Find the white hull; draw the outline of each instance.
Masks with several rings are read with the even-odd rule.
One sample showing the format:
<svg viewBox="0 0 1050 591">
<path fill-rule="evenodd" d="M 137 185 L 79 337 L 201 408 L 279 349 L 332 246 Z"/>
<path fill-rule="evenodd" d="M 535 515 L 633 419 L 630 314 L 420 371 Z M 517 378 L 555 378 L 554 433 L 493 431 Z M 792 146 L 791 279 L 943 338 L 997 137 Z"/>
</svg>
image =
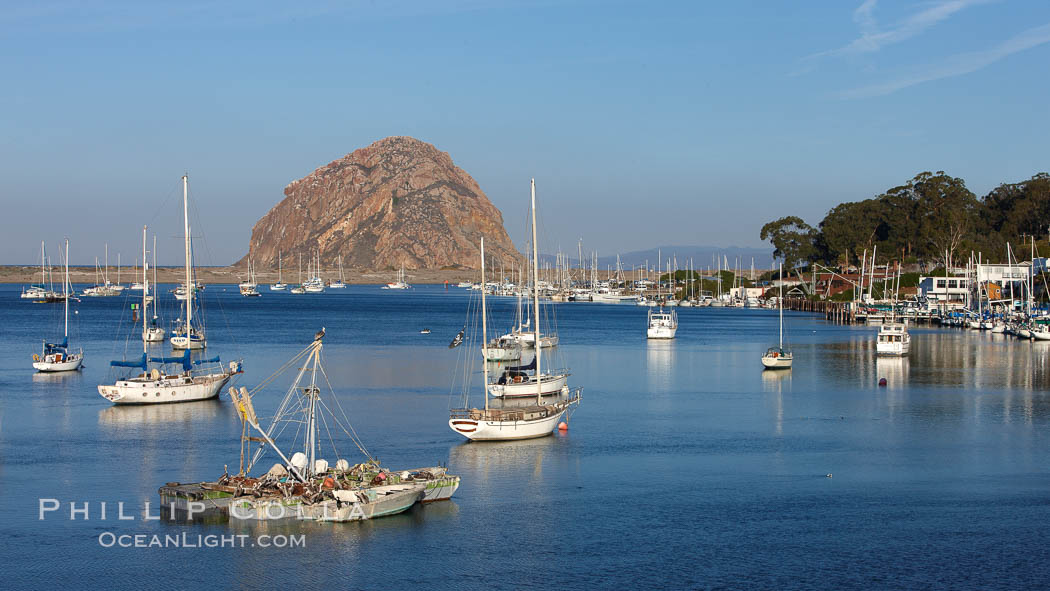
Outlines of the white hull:
<svg viewBox="0 0 1050 591">
<path fill-rule="evenodd" d="M 791 368 L 793 359 L 789 356 L 781 356 L 775 357 L 767 356 L 763 356 L 761 360 L 764 367 L 768 369 L 787 369 Z"/>
<path fill-rule="evenodd" d="M 537 393 L 537 384 L 532 380 L 519 383 L 501 384 L 489 384 L 488 389 L 492 396 L 512 398 L 519 397 L 535 397 Z M 544 374 L 540 387 L 542 395 L 546 396 L 560 393 L 566 387 L 568 374 L 560 374 L 556 375 Z"/>
<path fill-rule="evenodd" d="M 591 293 L 591 302 L 616 303 L 635 301 L 639 300 L 637 295 L 630 295 L 610 293 Z"/>
<path fill-rule="evenodd" d="M 162 342 L 165 340 L 166 336 L 164 329 L 157 327 L 149 328 L 143 332 L 143 340 L 146 342 Z"/>
<path fill-rule="evenodd" d="M 1050 341 L 1050 331 L 1032 330 L 1034 331 L 1030 331 L 1031 337 L 1032 339 L 1042 341 Z"/>
<path fill-rule="evenodd" d="M 902 343 L 877 343 L 876 349 L 877 355 L 884 356 L 902 356 L 907 355 L 910 351 L 910 342 L 904 342 Z"/>
<path fill-rule="evenodd" d="M 273 284 L 268 288 L 272 291 L 283 291 L 287 288 L 287 284 L 281 283 L 277 283 L 279 284 Z"/>
<path fill-rule="evenodd" d="M 547 416 L 526 420 L 492 420 L 469 418 L 450 418 L 449 425 L 452 430 L 474 441 L 500 441 L 528 439 L 547 436 L 553 432 L 566 409 L 562 408 Z"/>
<path fill-rule="evenodd" d="M 521 357 L 521 349 L 516 347 L 512 348 L 494 347 L 490 347 L 482 350 L 482 355 L 485 356 L 487 361 L 498 362 L 519 360 Z"/>
<path fill-rule="evenodd" d="M 399 290 L 404 289 L 408 289 L 409 285 L 402 283 L 390 283 L 382 287 L 382 289 Z"/>
<path fill-rule="evenodd" d="M 188 338 L 184 336 L 173 336 L 171 339 L 171 344 L 173 349 L 182 350 L 188 349 L 193 350 L 200 350 L 206 348 L 206 340 L 201 338 Z"/>
<path fill-rule="evenodd" d="M 80 369 L 83 361 L 83 356 L 78 354 L 59 362 L 45 360 L 32 363 L 35 370 L 46 373 L 73 371 Z"/>
<path fill-rule="evenodd" d="M 117 381 L 115 385 L 98 385 L 99 394 L 114 404 L 159 404 L 197 401 L 215 398 L 221 389 L 233 376 L 229 372 L 188 378 L 184 376 L 164 376 L 159 379 L 134 379 Z"/>
<path fill-rule="evenodd" d="M 647 330 L 647 339 L 674 339 L 677 331 L 677 327 L 656 326 L 658 327 L 649 327 Z"/>
</svg>

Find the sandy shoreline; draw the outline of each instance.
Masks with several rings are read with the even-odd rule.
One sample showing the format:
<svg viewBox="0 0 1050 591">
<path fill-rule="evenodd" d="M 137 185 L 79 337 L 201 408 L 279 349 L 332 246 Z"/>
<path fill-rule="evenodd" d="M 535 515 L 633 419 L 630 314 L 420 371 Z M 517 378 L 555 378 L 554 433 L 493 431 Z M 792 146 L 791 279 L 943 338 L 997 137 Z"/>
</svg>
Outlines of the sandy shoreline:
<svg viewBox="0 0 1050 591">
<path fill-rule="evenodd" d="M 463 281 L 478 281 L 479 271 L 467 269 L 459 270 L 405 270 L 407 283 L 429 284 L 456 283 Z M 243 270 L 227 267 L 205 267 L 196 269 L 197 280 L 205 284 L 237 284 L 245 278 Z M 39 284 L 41 277 L 40 266 L 0 266 L 0 284 Z M 347 284 L 382 284 L 396 280 L 397 271 L 378 271 L 345 269 L 344 276 Z M 70 267 L 70 281 L 75 284 L 96 284 L 95 267 Z M 164 284 L 179 283 L 183 281 L 185 271 L 180 267 L 161 267 L 157 269 L 157 281 Z M 119 277 L 120 283 L 127 284 L 139 280 L 141 271 L 128 267 L 122 269 Z M 277 283 L 278 272 L 258 272 L 256 279 L 259 284 Z M 283 273 L 283 280 L 288 284 L 298 283 L 298 273 Z M 61 268 L 54 267 L 52 273 L 53 282 L 61 286 Z M 338 270 L 321 274 L 326 281 L 338 278 Z M 117 271 L 111 267 L 109 274 L 110 281 L 117 282 Z"/>
</svg>

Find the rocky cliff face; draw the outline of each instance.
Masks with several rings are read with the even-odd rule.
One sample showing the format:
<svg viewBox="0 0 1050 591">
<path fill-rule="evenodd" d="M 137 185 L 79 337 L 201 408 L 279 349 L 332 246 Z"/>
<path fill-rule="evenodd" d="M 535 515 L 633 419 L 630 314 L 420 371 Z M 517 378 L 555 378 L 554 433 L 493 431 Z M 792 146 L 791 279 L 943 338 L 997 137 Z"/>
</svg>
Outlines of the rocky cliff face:
<svg viewBox="0 0 1050 591">
<path fill-rule="evenodd" d="M 344 267 L 370 269 L 404 268 L 411 269 L 436 269 L 449 266 L 478 268 L 480 239 L 484 235 L 487 259 L 512 263 L 521 260 L 506 232 L 500 211 L 494 207 L 471 176 L 455 165 L 449 155 L 429 144 L 409 137 L 388 137 L 319 168 L 284 188 L 285 198 L 253 226 L 248 255 L 260 269 L 277 265 L 278 253 L 282 253 L 285 270 L 294 269 L 300 252 L 307 261 L 319 250 L 323 266 L 332 268 L 341 254 Z"/>
</svg>

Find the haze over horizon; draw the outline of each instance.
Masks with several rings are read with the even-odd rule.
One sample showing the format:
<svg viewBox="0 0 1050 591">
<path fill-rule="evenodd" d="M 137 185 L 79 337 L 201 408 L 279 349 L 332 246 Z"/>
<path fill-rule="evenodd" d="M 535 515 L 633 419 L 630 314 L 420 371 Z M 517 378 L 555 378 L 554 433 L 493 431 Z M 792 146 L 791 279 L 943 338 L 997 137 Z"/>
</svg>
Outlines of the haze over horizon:
<svg viewBox="0 0 1050 591">
<path fill-rule="evenodd" d="M 63 236 L 70 237 L 73 264 L 92 264 L 106 243 L 129 266 L 139 255 L 142 224 L 157 234 L 162 265 L 181 260 L 181 174 L 190 174 L 200 264 L 227 265 L 245 254 L 252 224 L 280 201 L 286 184 L 351 151 L 390 135 L 408 135 L 433 144 L 473 177 L 504 216 L 506 228 L 520 249 L 525 242 L 529 178 L 536 177 L 544 250 L 575 253 L 577 241 L 605 256 L 675 244 L 769 248 L 758 237 L 762 224 L 785 215 L 799 215 L 814 226 L 837 203 L 870 198 L 929 169 L 961 177 L 979 198 L 1001 182 L 1017 182 L 1048 169 L 1042 139 L 1047 136 L 1045 64 L 1050 56 L 1050 4 L 1012 0 L 828 1 L 796 5 L 668 2 L 643 6 L 625 2 L 516 0 L 503 2 L 317 3 L 305 8 L 271 1 L 155 6 L 128 1 L 83 5 L 46 1 L 8 7 L 0 17 L 6 82 L 0 165 L 4 178 L 0 264 L 33 264 L 44 239 L 55 263 Z"/>
</svg>

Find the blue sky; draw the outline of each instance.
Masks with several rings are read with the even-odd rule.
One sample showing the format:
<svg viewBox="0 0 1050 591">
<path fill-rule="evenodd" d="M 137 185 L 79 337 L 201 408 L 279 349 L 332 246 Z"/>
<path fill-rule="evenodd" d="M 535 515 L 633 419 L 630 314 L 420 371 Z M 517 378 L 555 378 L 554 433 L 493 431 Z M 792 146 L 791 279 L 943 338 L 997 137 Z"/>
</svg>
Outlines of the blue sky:
<svg viewBox="0 0 1050 591">
<path fill-rule="evenodd" d="M 300 7 L 284 2 L 44 2 L 7 5 L 0 13 L 0 56 L 5 82 L 0 97 L 1 263 L 33 262 L 43 238 L 53 251 L 69 235 L 75 263 L 91 263 L 107 242 L 128 261 L 136 257 L 143 223 L 158 232 L 162 262 L 178 262 L 179 176 L 189 171 L 203 262 L 224 265 L 245 254 L 252 224 L 282 198 L 285 184 L 340 156 L 388 135 L 409 135 L 433 143 L 475 178 L 504 215 L 508 230 L 519 245 L 524 237 L 529 178 L 536 176 L 546 247 L 575 251 L 576 239 L 605 255 L 666 244 L 760 245 L 758 228 L 774 218 L 795 213 L 815 224 L 836 203 L 870 197 L 927 169 L 963 177 L 977 194 L 1047 169 L 1050 3 L 1003 0 L 768 2 L 461 1 L 329 2 Z"/>
</svg>

